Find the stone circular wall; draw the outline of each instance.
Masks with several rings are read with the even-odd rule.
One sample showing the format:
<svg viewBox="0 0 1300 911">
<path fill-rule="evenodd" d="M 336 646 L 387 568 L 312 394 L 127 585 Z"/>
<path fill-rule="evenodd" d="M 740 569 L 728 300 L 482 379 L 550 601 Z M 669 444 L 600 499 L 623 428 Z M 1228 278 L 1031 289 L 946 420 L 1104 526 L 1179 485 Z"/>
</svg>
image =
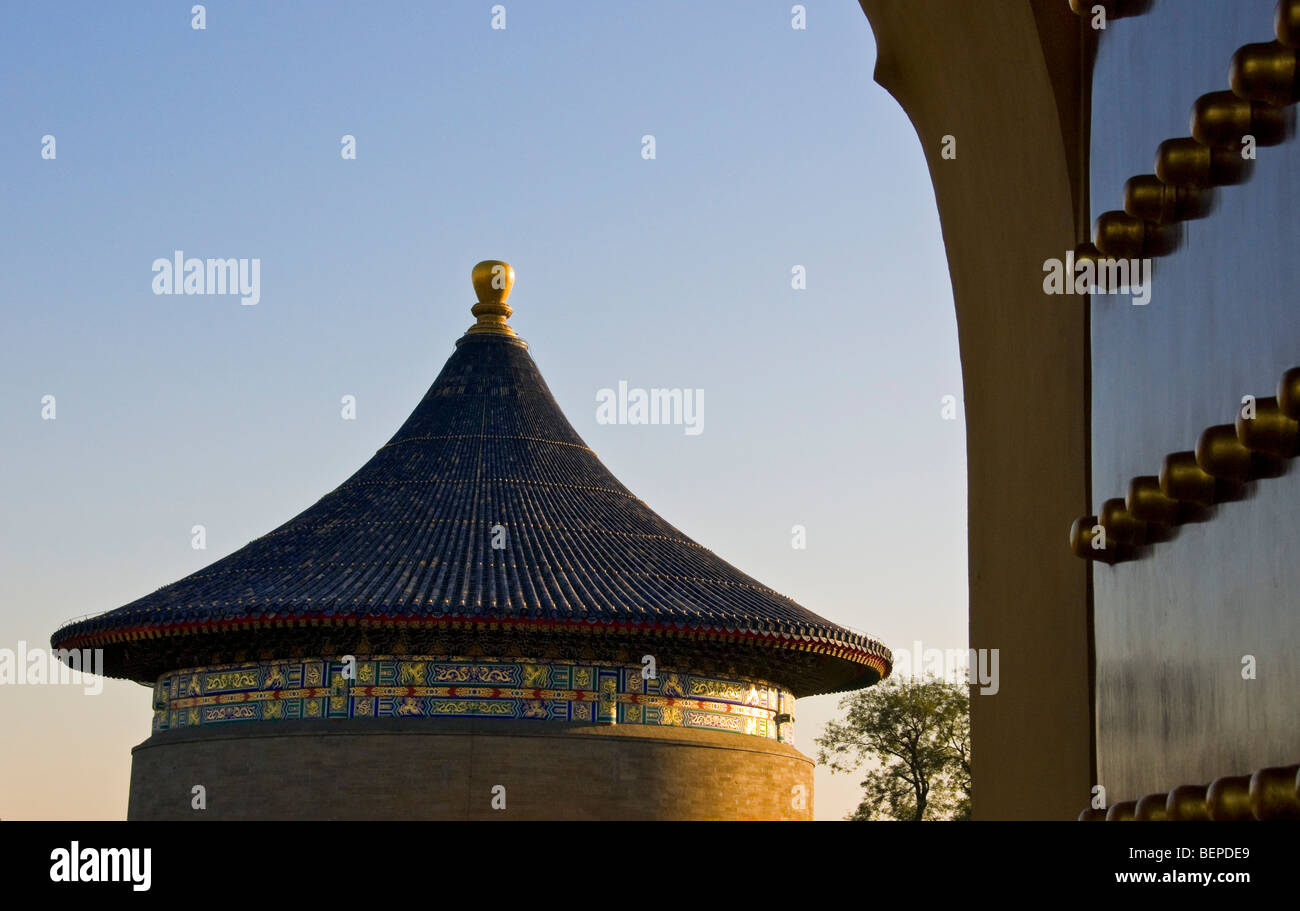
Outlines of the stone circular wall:
<svg viewBox="0 0 1300 911">
<path fill-rule="evenodd" d="M 806 820 L 812 817 L 813 761 L 785 743 L 741 734 L 678 728 L 473 719 L 379 718 L 305 721 L 161 731 L 134 749 L 128 819 L 485 820 L 619 820 Z M 194 809 L 196 787 L 201 787 L 206 809 Z"/>
</svg>

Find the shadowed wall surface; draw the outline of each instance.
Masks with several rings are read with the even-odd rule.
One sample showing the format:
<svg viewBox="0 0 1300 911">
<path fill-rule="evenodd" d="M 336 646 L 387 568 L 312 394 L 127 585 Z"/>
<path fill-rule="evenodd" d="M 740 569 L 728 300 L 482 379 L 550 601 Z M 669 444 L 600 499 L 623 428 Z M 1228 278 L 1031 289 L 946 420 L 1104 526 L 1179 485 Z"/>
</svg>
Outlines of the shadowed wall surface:
<svg viewBox="0 0 1300 911">
<path fill-rule="evenodd" d="M 1087 430 L 1087 297 L 1047 297 L 1042 289 L 1043 261 L 1074 248 L 1082 213 L 1078 175 L 1084 173 L 1079 113 L 1084 56 L 1078 22 L 1065 0 L 1025 3 L 960 3 L 949 0 L 860 0 L 879 44 L 875 79 L 897 99 L 915 126 L 929 165 L 942 224 L 957 314 L 967 421 L 970 648 L 999 649 L 1001 681 L 996 695 L 972 695 L 973 816 L 977 819 L 1073 818 L 1087 801 L 1092 777 L 1088 570 L 1065 546 L 1068 526 L 1088 497 Z M 941 158 L 944 136 L 956 139 L 956 158 Z"/>
<path fill-rule="evenodd" d="M 1300 679 L 1294 648 L 1300 634 L 1295 594 L 1300 588 L 1300 567 L 1295 558 L 1296 503 L 1300 503 L 1300 482 L 1292 460 L 1285 476 L 1247 484 L 1246 499 L 1212 506 L 1207 521 L 1185 524 L 1134 562 L 1095 566 L 1099 778 L 1112 802 L 1298 760 L 1300 747 L 1295 705 Z M 1092 322 L 1094 392 L 1093 429 L 1094 511 L 1107 498 L 1124 496 L 1131 477 L 1158 474 L 1165 454 L 1192 449 L 1205 428 L 1233 422 L 1244 395 L 1272 396 L 1281 373 L 1300 364 L 1300 318 L 1295 305 L 1300 273 L 1293 239 L 1300 235 L 1300 144 L 1293 137 L 1274 147 L 1259 147 L 1253 173 L 1244 184 L 1219 188 L 1213 213 L 1184 224 L 1182 248 L 1157 260 L 1150 304 L 1134 307 L 1127 296 L 1095 296 Z M 1163 140 L 1188 136 L 1190 107 L 1202 94 L 1227 90 L 1229 60 L 1241 44 L 1272 41 L 1274 0 L 1203 0 L 1194 4 L 1157 3 L 1144 15 L 1115 21 L 1100 43 L 1096 67 L 1092 137 L 1092 194 L 1094 215 L 1122 207 L 1124 180 L 1151 171 L 1156 149 Z M 1257 679 L 1242 679 L 1242 658 L 1250 654 L 1257 662 Z"/>
</svg>

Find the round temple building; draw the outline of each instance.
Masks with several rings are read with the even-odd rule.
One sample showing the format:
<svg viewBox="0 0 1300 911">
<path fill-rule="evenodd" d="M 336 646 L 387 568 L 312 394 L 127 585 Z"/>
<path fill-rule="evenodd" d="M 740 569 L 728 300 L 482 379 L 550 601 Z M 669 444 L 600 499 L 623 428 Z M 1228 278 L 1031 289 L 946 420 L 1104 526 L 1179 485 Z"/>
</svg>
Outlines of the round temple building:
<svg viewBox="0 0 1300 911">
<path fill-rule="evenodd" d="M 473 268 L 476 319 L 410 417 L 362 468 L 309 509 L 229 556 L 126 606 L 61 628 L 51 637 L 54 648 L 103 648 L 105 673 L 153 687 L 153 734 L 133 751 L 129 819 L 810 819 L 814 763 L 790 745 L 795 698 L 872 686 L 891 671 L 891 653 L 879 643 L 834 625 L 741 572 L 675 529 L 615 479 L 567 421 L 508 317 L 513 269 L 491 260 Z"/>
</svg>

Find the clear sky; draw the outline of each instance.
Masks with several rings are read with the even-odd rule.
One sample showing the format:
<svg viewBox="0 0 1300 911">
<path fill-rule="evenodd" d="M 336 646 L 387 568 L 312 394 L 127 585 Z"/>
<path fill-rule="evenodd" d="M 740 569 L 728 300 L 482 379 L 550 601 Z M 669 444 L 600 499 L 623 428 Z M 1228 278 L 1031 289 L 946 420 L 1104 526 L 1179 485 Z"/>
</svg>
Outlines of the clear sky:
<svg viewBox="0 0 1300 911">
<path fill-rule="evenodd" d="M 491 3 L 207 3 L 206 30 L 193 30 L 187 2 L 6 4 L 0 15 L 0 257 L 4 327 L 0 332 L 0 648 L 42 646 L 65 619 L 115 608 L 217 560 L 311 505 L 365 462 L 414 408 L 471 320 L 470 266 L 485 258 L 507 259 L 517 271 L 512 319 L 572 424 L 617 476 L 672 524 L 752 576 L 831 620 L 877 636 L 894 650 L 967 646 L 964 419 L 942 420 L 941 397 L 962 398 L 955 321 L 938 217 L 919 141 L 899 106 L 871 79 L 876 47 L 857 3 L 810 0 L 805 31 L 791 28 L 791 2 L 506 2 L 506 29 L 491 29 Z M 150 692 L 134 683 L 110 681 L 97 697 L 69 687 L 0 686 L 0 818 L 124 818 L 132 747 L 149 736 Z M 243 307 L 236 296 L 154 296 L 151 263 L 180 249 L 188 256 L 260 258 L 261 302 Z M 704 429 L 597 424 L 596 391 L 618 385 L 705 390 Z M 858 803 L 857 780 L 817 771 L 816 816 L 841 819 Z M 807 753 L 839 698 L 825 695 L 797 703 L 796 744 Z M 357 420 L 340 419 L 342 396 L 356 396 Z M 207 527 L 207 551 L 191 549 L 193 525 Z M 791 547 L 793 525 L 807 527 L 807 549 Z M 44 395 L 56 396 L 56 420 L 41 419 Z M 355 136 L 356 160 L 340 156 L 343 135 Z M 793 267 L 806 268 L 806 290 L 791 288 Z M 655 136 L 655 159 L 641 157 L 644 135 Z M 55 136 L 55 159 L 41 157 L 44 135 Z"/>
</svg>

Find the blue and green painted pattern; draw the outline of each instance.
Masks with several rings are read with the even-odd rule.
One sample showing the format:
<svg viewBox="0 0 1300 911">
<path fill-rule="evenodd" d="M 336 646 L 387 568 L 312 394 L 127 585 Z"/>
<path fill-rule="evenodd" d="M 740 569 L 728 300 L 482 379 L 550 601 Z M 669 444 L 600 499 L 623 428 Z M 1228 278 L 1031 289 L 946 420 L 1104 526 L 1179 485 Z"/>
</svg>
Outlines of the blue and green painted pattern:
<svg viewBox="0 0 1300 911">
<path fill-rule="evenodd" d="M 416 656 L 369 656 L 363 657 L 255 662 L 178 670 L 158 678 L 154 693 L 154 731 L 245 722 L 351 718 L 459 717 L 674 726 L 717 730 L 781 740 L 791 738 L 792 694 L 763 681 L 721 678 L 658 668 L 653 677 L 644 666 L 543 660 Z"/>
</svg>

